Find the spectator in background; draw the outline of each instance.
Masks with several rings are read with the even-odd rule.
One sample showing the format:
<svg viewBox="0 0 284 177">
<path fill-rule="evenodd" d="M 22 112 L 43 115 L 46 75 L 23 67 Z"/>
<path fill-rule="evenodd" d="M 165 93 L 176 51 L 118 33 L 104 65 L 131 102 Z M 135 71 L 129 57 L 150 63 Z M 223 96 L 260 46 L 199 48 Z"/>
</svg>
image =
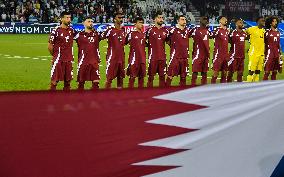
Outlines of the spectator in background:
<svg viewBox="0 0 284 177">
<path fill-rule="evenodd" d="M 34 22 L 32 23 L 38 22 L 38 20 L 36 16 L 37 15 L 31 14 L 30 14 L 29 18 L 29 22 Z"/>
<path fill-rule="evenodd" d="M 1 15 L 1 20 L 2 22 L 6 22 L 7 20 L 7 15 L 4 11 Z"/>
</svg>

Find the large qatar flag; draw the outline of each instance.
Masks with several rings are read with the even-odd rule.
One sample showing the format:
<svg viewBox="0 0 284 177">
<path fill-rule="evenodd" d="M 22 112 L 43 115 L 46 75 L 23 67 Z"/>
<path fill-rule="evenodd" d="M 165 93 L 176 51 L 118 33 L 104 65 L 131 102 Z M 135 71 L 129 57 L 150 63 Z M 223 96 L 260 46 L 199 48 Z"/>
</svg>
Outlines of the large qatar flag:
<svg viewBox="0 0 284 177">
<path fill-rule="evenodd" d="M 121 90 L 103 90 L 96 92 L 72 92 L 68 93 L 60 92 L 55 93 L 45 92 L 28 92 L 0 93 L 0 176 L 7 177 L 134 177 L 142 176 L 151 177 L 284 177 L 284 81 L 271 81 L 258 83 L 240 83 L 209 85 L 190 88 L 147 89 Z"/>
</svg>

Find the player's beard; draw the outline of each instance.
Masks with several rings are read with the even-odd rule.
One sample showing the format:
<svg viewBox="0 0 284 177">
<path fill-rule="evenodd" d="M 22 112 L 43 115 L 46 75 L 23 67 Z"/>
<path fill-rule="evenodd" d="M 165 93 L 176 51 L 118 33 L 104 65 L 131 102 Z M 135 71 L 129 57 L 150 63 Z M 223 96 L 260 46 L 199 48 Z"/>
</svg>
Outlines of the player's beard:
<svg viewBox="0 0 284 177">
<path fill-rule="evenodd" d="M 160 27 L 161 26 L 165 23 L 162 21 L 161 21 L 157 23 Z"/>
<path fill-rule="evenodd" d="M 185 28 L 186 26 L 186 24 L 180 24 L 180 27 Z"/>
<path fill-rule="evenodd" d="M 91 25 L 89 26 L 86 27 L 90 30 L 93 30 L 93 25 Z"/>
<path fill-rule="evenodd" d="M 64 25 L 69 26 L 71 23 L 72 22 L 64 22 Z"/>
<path fill-rule="evenodd" d="M 274 25 L 273 26 L 275 29 L 278 28 L 278 24 Z"/>
</svg>

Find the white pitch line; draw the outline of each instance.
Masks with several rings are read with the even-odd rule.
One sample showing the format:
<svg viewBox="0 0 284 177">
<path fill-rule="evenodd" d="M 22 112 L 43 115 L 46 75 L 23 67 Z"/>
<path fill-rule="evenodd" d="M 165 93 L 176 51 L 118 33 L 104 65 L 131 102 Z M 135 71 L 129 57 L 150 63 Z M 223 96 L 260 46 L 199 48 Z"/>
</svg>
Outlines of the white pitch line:
<svg viewBox="0 0 284 177">
<path fill-rule="evenodd" d="M 51 56 L 38 56 L 36 57 L 42 58 L 53 57 Z"/>
<path fill-rule="evenodd" d="M 33 58 L 31 59 L 37 60 L 40 58 Z"/>
<path fill-rule="evenodd" d="M 47 45 L 47 43 L 23 43 L 29 45 L 39 44 L 43 45 L 43 44 Z"/>
<path fill-rule="evenodd" d="M 49 59 L 42 59 L 40 60 L 44 60 L 44 61 Z"/>
<path fill-rule="evenodd" d="M 3 56 L 7 56 L 7 57 L 11 55 L 5 55 Z"/>
<path fill-rule="evenodd" d="M 22 57 L 27 59 L 28 58 L 32 58 L 30 57 Z"/>
</svg>

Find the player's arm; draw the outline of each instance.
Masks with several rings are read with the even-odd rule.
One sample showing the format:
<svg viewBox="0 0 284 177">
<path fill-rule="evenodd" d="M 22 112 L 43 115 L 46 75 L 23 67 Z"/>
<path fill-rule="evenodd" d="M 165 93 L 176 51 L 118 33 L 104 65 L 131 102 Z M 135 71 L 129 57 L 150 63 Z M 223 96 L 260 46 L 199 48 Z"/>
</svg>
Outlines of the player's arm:
<svg viewBox="0 0 284 177">
<path fill-rule="evenodd" d="M 189 30 L 189 35 L 188 33 L 189 38 L 193 38 L 195 35 L 196 31 L 196 27 L 192 27 L 194 28 L 187 29 Z"/>
<path fill-rule="evenodd" d="M 174 32 L 175 28 L 174 30 L 174 27 L 167 29 L 167 35 L 166 42 L 170 47 L 171 43 L 171 37 Z"/>
<path fill-rule="evenodd" d="M 57 34 L 57 30 L 55 29 L 57 28 L 53 29 L 49 37 L 48 46 L 48 50 L 51 55 L 53 55 L 54 44 L 56 40 Z"/>
<path fill-rule="evenodd" d="M 80 33 L 76 33 L 76 35 L 74 35 L 73 40 L 75 40 L 77 43 L 79 36 Z"/>
<path fill-rule="evenodd" d="M 51 55 L 53 55 L 53 43 L 52 45 L 49 41 L 48 46 L 48 50 Z"/>
<path fill-rule="evenodd" d="M 233 32 L 235 31 L 231 31 L 229 35 L 228 42 L 232 45 Z"/>
<path fill-rule="evenodd" d="M 192 38 L 193 36 L 193 32 L 194 28 L 189 28 L 191 27 L 187 28 L 188 32 L 188 38 Z"/>
<path fill-rule="evenodd" d="M 130 40 L 131 40 L 132 32 L 130 31 L 126 36 L 125 45 L 129 44 Z"/>
<path fill-rule="evenodd" d="M 282 59 L 282 51 L 280 41 L 279 39 L 278 48 L 279 54 L 280 58 L 279 56 L 279 61 L 281 64 L 281 66 L 283 62 Z"/>
<path fill-rule="evenodd" d="M 282 52 L 280 41 L 279 42 L 278 46 L 279 52 L 279 64 L 280 66 L 278 72 L 281 73 L 282 73 L 283 59 L 282 53 L 281 50 Z"/>
<path fill-rule="evenodd" d="M 169 31 L 170 30 L 166 29 L 166 39 L 165 41 L 170 47 L 171 43 L 171 36 L 173 33 L 174 27 L 173 30 Z"/>
<path fill-rule="evenodd" d="M 268 42 L 269 34 L 267 30 L 264 34 L 264 44 L 267 44 Z"/>
<path fill-rule="evenodd" d="M 112 27 L 109 27 L 101 33 L 101 37 L 100 35 L 101 40 L 107 39 L 110 35 L 112 29 L 110 28 Z"/>
<path fill-rule="evenodd" d="M 145 32 L 146 38 L 146 47 L 149 47 L 150 46 L 149 41 L 150 34 L 151 28 L 150 26 Z"/>
<path fill-rule="evenodd" d="M 245 31 L 247 38 L 245 39 L 249 40 L 250 38 L 250 36 L 252 32 L 252 27 L 249 28 L 248 27 Z"/>
</svg>

